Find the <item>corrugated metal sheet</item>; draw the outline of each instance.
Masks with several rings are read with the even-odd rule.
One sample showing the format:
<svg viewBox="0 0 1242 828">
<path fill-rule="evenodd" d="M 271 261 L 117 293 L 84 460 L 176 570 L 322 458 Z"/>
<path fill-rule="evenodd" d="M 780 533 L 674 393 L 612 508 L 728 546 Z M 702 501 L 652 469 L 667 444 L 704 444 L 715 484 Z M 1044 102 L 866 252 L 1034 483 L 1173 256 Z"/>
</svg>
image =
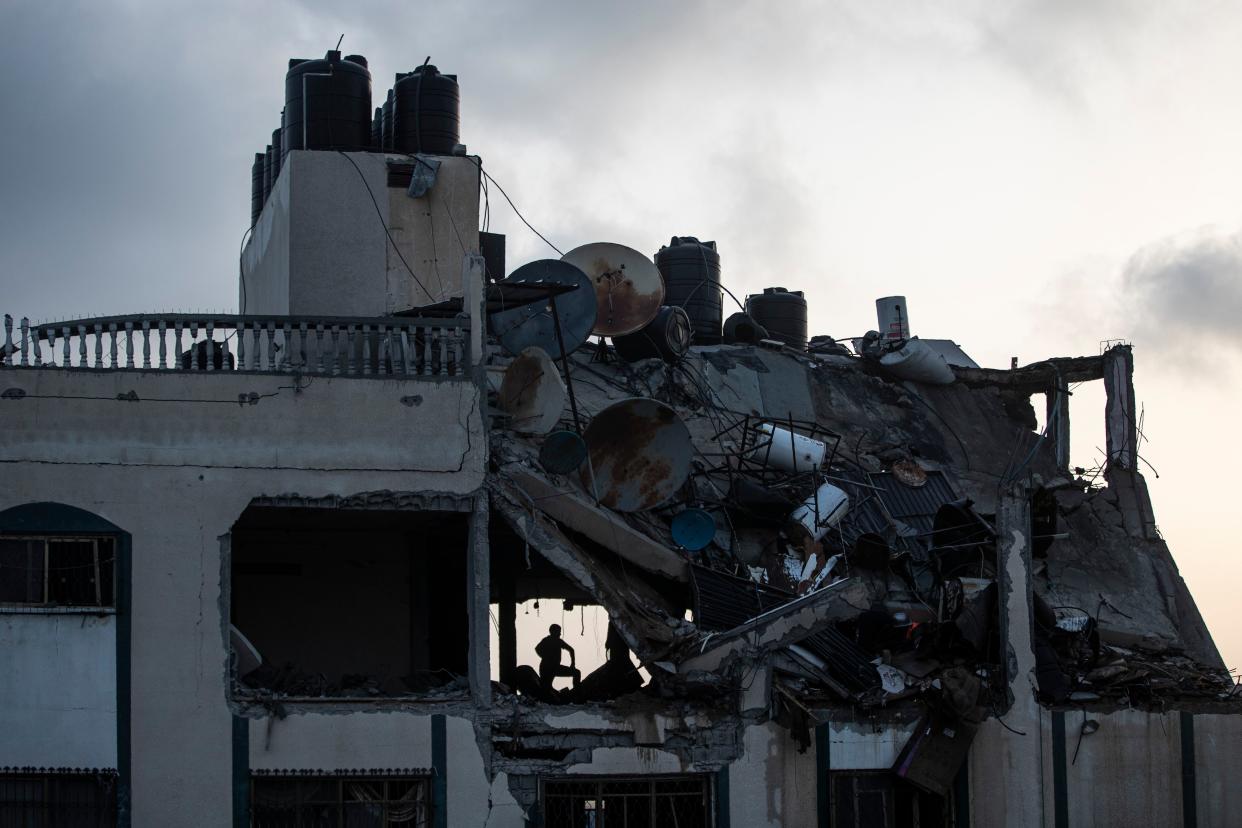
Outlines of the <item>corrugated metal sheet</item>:
<svg viewBox="0 0 1242 828">
<path fill-rule="evenodd" d="M 797 597 L 785 591 L 700 566 L 693 566 L 691 570 L 696 602 L 695 611 L 695 623 L 701 629 L 708 631 L 719 631 L 731 629 L 769 610 L 781 606 Z"/>
<path fill-rule="evenodd" d="M 876 668 L 871 662 L 871 657 L 846 636 L 834 629 L 829 628 L 820 631 L 799 642 L 799 646 L 803 647 L 824 661 L 831 676 L 854 692 L 863 692 L 880 686 L 881 680 Z"/>
<path fill-rule="evenodd" d="M 908 527 L 926 542 L 917 545 L 925 549 L 929 544 L 936 513 L 943 504 L 958 500 L 958 495 L 941 471 L 928 471 L 926 484 L 920 487 L 909 487 L 887 472 L 862 474 L 855 472 L 834 472 L 833 482 L 845 490 L 850 497 L 851 509 L 839 525 L 841 537 L 848 548 L 863 533 L 872 532 L 886 537 L 891 526 L 888 516 Z"/>
<path fill-rule="evenodd" d="M 762 613 L 794 600 L 797 596 L 789 592 L 699 566 L 692 566 L 691 571 L 696 600 L 695 621 L 701 630 L 722 631 L 738 626 Z M 831 676 L 852 691 L 860 692 L 880 685 L 880 679 L 868 655 L 844 635 L 829 627 L 797 642 L 824 661 Z"/>
<path fill-rule="evenodd" d="M 867 474 L 868 482 L 881 490 L 878 495 L 889 515 L 914 529 L 922 535 L 931 535 L 936 513 L 941 506 L 959 498 L 943 473 L 939 471 L 927 471 L 925 486 L 912 487 L 900 482 L 895 476 L 887 472 Z"/>
</svg>

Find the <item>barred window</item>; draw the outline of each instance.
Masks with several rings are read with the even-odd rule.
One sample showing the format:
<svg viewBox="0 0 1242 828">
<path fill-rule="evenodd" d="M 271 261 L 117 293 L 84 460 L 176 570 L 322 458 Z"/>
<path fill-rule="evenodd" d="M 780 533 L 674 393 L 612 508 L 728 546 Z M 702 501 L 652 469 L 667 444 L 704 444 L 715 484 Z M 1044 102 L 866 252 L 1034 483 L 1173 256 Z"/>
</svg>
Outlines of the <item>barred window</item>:
<svg viewBox="0 0 1242 828">
<path fill-rule="evenodd" d="M 0 605 L 63 607 L 114 607 L 114 583 L 115 541 L 106 537 L 62 537 L 50 536 L 28 537 L 0 536 Z"/>
<path fill-rule="evenodd" d="M 612 777 L 543 780 L 542 785 L 542 807 L 545 828 L 663 828 L 708 828 L 712 825 L 710 784 L 705 776 L 655 776 L 622 778 Z"/>
<path fill-rule="evenodd" d="M 837 828 L 899 828 L 903 826 L 918 826 L 922 828 L 942 828 L 948 825 L 952 811 L 949 803 L 937 796 L 920 791 L 888 771 L 830 772 L 832 827 Z"/>
<path fill-rule="evenodd" d="M 116 775 L 112 774 L 63 773 L 59 774 L 0 774 L 0 826 L 57 826 L 63 828 L 99 828 L 116 825 Z"/>
<path fill-rule="evenodd" d="M 254 776 L 252 780 L 251 825 L 256 828 L 425 828 L 430 825 L 430 780 L 426 777 L 348 777 L 328 776 L 286 777 Z"/>
</svg>

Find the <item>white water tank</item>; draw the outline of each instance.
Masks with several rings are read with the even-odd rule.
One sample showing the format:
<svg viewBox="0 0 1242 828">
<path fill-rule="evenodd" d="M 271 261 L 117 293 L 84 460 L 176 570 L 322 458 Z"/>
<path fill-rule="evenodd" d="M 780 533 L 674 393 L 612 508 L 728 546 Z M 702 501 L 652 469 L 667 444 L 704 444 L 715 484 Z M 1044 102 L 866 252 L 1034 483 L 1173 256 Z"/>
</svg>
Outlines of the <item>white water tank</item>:
<svg viewBox="0 0 1242 828">
<path fill-rule="evenodd" d="M 826 445 L 822 442 L 768 423 L 759 425 L 759 431 L 770 438 L 759 445 L 751 454 L 751 459 L 788 472 L 798 473 L 817 469 L 823 464 L 826 453 Z"/>
<path fill-rule="evenodd" d="M 878 327 L 882 340 L 910 339 L 910 327 L 905 296 L 887 296 L 876 300 Z"/>
<path fill-rule="evenodd" d="M 847 513 L 849 506 L 849 498 L 845 491 L 830 483 L 824 483 L 789 516 L 794 528 L 802 530 L 816 540 L 820 539 Z"/>
</svg>

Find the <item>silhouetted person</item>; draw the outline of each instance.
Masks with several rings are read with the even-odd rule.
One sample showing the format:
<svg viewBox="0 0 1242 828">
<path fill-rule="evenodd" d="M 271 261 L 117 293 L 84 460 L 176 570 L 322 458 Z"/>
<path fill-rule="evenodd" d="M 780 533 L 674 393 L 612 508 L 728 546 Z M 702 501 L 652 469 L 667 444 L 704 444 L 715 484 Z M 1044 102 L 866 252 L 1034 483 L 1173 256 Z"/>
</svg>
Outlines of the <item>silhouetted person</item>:
<svg viewBox="0 0 1242 828">
<path fill-rule="evenodd" d="M 554 624 L 549 627 L 549 635 L 540 641 L 535 650 L 540 659 L 539 671 L 541 683 L 545 691 L 552 691 L 554 678 L 562 676 L 572 677 L 573 687 L 579 686 L 580 672 L 575 667 L 575 653 L 573 648 L 561 639 L 561 626 Z M 561 650 L 568 651 L 571 661 L 569 667 L 561 666 Z"/>
</svg>

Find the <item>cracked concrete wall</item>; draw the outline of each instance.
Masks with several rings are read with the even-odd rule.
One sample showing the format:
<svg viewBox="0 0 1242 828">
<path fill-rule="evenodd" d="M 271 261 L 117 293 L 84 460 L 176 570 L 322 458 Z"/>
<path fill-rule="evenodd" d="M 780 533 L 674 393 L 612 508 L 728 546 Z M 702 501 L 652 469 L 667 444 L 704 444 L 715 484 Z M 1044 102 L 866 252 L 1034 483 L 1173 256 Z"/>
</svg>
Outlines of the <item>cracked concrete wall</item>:
<svg viewBox="0 0 1242 828">
<path fill-rule="evenodd" d="M 385 489 L 400 492 L 435 490 L 467 494 L 481 485 L 485 453 L 480 416 L 469 421 L 474 451 L 448 428 L 436 442 L 394 438 L 412 429 L 411 418 L 437 414 L 454 424 L 471 407 L 458 399 L 476 394 L 473 383 L 317 379 L 303 400 L 287 391 L 251 407 L 150 401 L 156 397 L 234 399 L 241 391 L 276 392 L 291 376 L 32 370 L 8 373 L 6 383 L 39 395 L 105 397 L 101 400 L 45 399 L 4 400 L 0 450 L 6 485 L 0 489 L 0 509 L 38 501 L 56 501 L 98 514 L 132 535 L 133 605 L 132 678 L 132 813 L 135 826 L 183 824 L 188 813 L 202 826 L 231 825 L 232 713 L 226 698 L 227 655 L 221 610 L 221 539 L 254 497 L 297 493 L 310 498 L 351 495 Z M 362 712 L 339 716 L 347 733 L 376 719 Z M 6 741 L 5 763 L 39 765 L 36 755 L 19 755 Z M 400 405 L 398 397 L 416 393 L 429 402 L 420 409 Z M 470 749 L 453 761 L 483 760 L 469 728 Z M 132 389 L 147 402 L 117 402 L 115 395 Z M 85 756 L 67 764 L 89 765 Z"/>
<path fill-rule="evenodd" d="M 807 826 L 817 824 L 817 775 L 815 750 L 813 746 L 804 753 L 799 753 L 797 746 L 786 729 L 773 723 L 748 726 L 743 735 L 744 753 L 738 760 L 729 765 L 729 812 L 732 826 Z"/>
</svg>

